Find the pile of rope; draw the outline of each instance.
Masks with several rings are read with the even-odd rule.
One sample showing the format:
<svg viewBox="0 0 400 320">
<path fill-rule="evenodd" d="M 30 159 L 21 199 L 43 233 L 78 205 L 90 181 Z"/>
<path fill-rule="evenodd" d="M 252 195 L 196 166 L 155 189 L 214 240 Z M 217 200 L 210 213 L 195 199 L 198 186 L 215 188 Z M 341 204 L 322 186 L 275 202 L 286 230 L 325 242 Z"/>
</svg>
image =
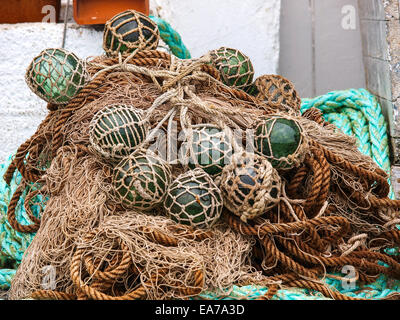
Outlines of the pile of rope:
<svg viewBox="0 0 400 320">
<path fill-rule="evenodd" d="M 7 217 L 7 209 L 11 198 L 21 181 L 21 175 L 17 173 L 8 186 L 1 177 L 0 182 L 0 264 L 0 289 L 7 290 L 10 286 L 11 281 L 27 247 L 28 247 L 34 237 L 34 233 L 24 233 L 16 231 L 9 223 Z M 30 220 L 24 208 L 24 198 L 27 193 L 24 193 L 16 209 L 16 219 L 24 224 L 29 224 Z M 4 164 L 0 164 L 0 177 L 5 173 L 8 166 L 12 161 L 11 156 Z M 32 209 L 37 217 L 40 212 L 33 205 Z"/>
<path fill-rule="evenodd" d="M 48 104 L 49 113 L 34 135 L 20 146 L 4 177 L 9 184 L 16 169 L 22 175 L 22 181 L 11 199 L 8 209 L 8 219 L 13 228 L 21 232 L 38 232 L 26 252 L 14 278 L 10 292 L 10 299 L 31 297 L 42 299 L 160 299 L 197 297 L 207 290 L 228 295 L 235 285 L 261 285 L 270 288 L 262 298 L 270 299 L 282 288 L 298 287 L 318 291 L 327 297 L 337 299 L 354 299 L 328 287 L 322 279 L 350 264 L 356 269 L 356 280 L 363 284 L 372 283 L 382 273 L 394 279 L 400 279 L 399 258 L 384 251 L 400 244 L 400 232 L 396 227 L 400 202 L 388 198 L 389 186 L 386 173 L 369 158 L 358 151 L 355 139 L 337 131 L 335 127 L 324 121 L 321 113 L 313 107 L 300 116 L 300 105 L 273 107 L 245 93 L 222 84 L 219 74 L 207 61 L 207 56 L 197 60 L 181 61 L 164 52 L 143 50 L 117 58 L 98 57 L 87 63 L 91 81 L 63 108 Z M 277 114 L 294 118 L 303 126 L 309 146 L 303 165 L 280 173 L 283 182 L 281 202 L 260 217 L 244 222 L 225 209 L 219 222 L 207 232 L 176 224 L 156 210 L 148 215 L 127 210 L 112 201 L 110 195 L 111 166 L 98 158 L 89 146 L 89 123 L 97 111 L 114 102 L 133 105 L 147 112 L 152 129 L 172 130 L 170 124 L 175 119 L 183 129 L 194 123 L 213 123 L 229 130 L 252 128 L 256 122 L 266 116 Z M 31 225 L 24 225 L 15 220 L 15 210 L 23 192 L 28 192 L 25 202 Z M 48 199 L 39 219 L 29 209 L 37 198 Z M 50 266 L 56 270 L 47 288 L 43 291 L 43 269 Z M 176 163 L 172 171 L 175 178 L 184 168 Z"/>
<path fill-rule="evenodd" d="M 391 168 L 389 145 L 389 141 L 387 133 L 387 126 L 380 106 L 375 96 L 364 89 L 351 89 L 346 90 L 330 92 L 324 95 L 311 99 L 302 99 L 301 111 L 304 112 L 311 108 L 316 108 L 321 111 L 326 121 L 333 124 L 337 127 L 344 133 L 350 136 L 354 136 L 357 140 L 359 150 L 364 154 L 371 157 L 389 176 Z M 392 189 L 389 196 L 392 199 L 396 198 Z"/>
</svg>

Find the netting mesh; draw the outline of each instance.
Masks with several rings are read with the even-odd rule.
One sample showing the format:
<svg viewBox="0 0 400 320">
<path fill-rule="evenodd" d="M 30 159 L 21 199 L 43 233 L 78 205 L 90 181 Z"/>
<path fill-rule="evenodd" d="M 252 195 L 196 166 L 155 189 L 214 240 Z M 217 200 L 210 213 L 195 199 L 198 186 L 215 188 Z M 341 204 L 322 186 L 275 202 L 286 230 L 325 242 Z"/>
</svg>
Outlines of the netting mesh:
<svg viewBox="0 0 400 320">
<path fill-rule="evenodd" d="M 256 128 L 254 142 L 256 151 L 270 160 L 274 168 L 281 169 L 290 169 L 303 163 L 308 147 L 301 125 L 296 121 L 287 116 L 285 117 L 275 116 L 259 123 Z"/>
<path fill-rule="evenodd" d="M 239 50 L 225 47 L 222 47 L 218 49 L 210 52 L 212 60 L 213 65 L 218 69 L 221 75 L 222 80 L 226 85 L 240 89 L 244 89 L 248 87 L 252 82 L 254 74 L 253 66 L 249 58 L 241 52 Z"/>
<path fill-rule="evenodd" d="M 68 103 L 71 98 L 74 97 L 85 84 L 87 79 L 84 62 L 79 59 L 74 53 L 59 48 L 55 49 L 50 48 L 44 50 L 36 57 L 32 61 L 28 67 L 25 77 L 26 82 L 31 90 L 40 97 L 46 101 L 55 104 L 63 104 Z"/>
<path fill-rule="evenodd" d="M 234 285 L 278 283 L 278 287 L 269 288 L 266 299 L 271 298 L 279 287 L 300 287 L 321 291 L 324 295 L 340 299 L 350 298 L 328 289 L 320 280 L 348 265 L 356 267 L 360 283 L 369 283 L 378 273 L 399 279 L 400 264 L 383 251 L 400 243 L 399 232 L 392 223 L 400 203 L 387 198 L 389 187 L 386 174 L 368 157 L 359 152 L 354 139 L 325 124 L 322 118 L 309 113 L 302 116 L 285 111 L 280 115 L 301 125 L 308 145 L 303 165 L 291 170 L 279 171 L 281 179 L 266 157 L 244 164 L 235 159 L 236 167 L 225 166 L 221 177 L 213 178 L 225 191 L 223 200 L 228 208 L 231 198 L 231 212 L 225 209 L 211 230 L 193 230 L 164 216 L 151 216 L 162 211 L 155 209 L 142 215 L 141 211 L 117 205 L 112 197 L 112 164 L 89 149 L 89 123 L 97 111 L 113 103 L 124 103 L 145 110 L 153 129 L 164 129 L 169 133 L 190 128 L 196 124 L 214 124 L 227 132 L 252 128 L 265 118 L 277 116 L 277 111 L 261 101 L 221 83 L 218 72 L 208 64 L 207 58 L 182 62 L 160 51 L 140 51 L 124 60 L 102 56 L 88 62 L 88 70 L 94 80 L 62 111 L 51 111 L 34 135 L 21 145 L 5 176 L 5 181 L 10 181 L 17 168 L 27 183 L 43 180 L 43 194 L 49 196 L 36 235 L 27 250 L 13 281 L 10 295 L 11 299 L 31 297 L 82 299 L 103 299 L 184 298 L 197 295 L 205 290 L 230 289 Z M 222 196 L 212 184 L 210 176 L 200 169 L 195 170 L 209 178 L 200 180 L 197 176 L 178 183 L 166 209 L 188 225 L 196 218 L 216 216 L 222 206 Z M 42 173 L 36 170 L 37 159 L 29 156 L 44 150 L 51 148 L 52 159 L 50 167 Z M 43 268 L 54 266 L 56 273 L 53 290 L 42 292 Z M 173 158 L 173 178 L 185 170 Z M 7 209 L 11 210 L 22 196 L 15 191 Z M 246 223 L 235 215 L 245 220 L 257 215 L 250 208 L 259 209 L 260 216 Z M 390 266 L 384 267 L 377 262 L 381 261 Z M 279 202 L 271 210 L 265 209 Z"/>
<path fill-rule="evenodd" d="M 256 86 L 254 82 L 246 88 L 245 89 L 244 91 L 250 95 L 254 97 L 256 97 L 259 93 L 259 91 Z"/>
<path fill-rule="evenodd" d="M 113 178 L 113 185 L 114 189 L 113 193 L 117 201 L 127 208 L 135 208 L 145 210 L 152 209 L 163 201 L 165 194 L 170 183 L 171 171 L 170 166 L 160 158 L 149 154 L 139 153 L 122 160 L 114 169 Z"/>
<path fill-rule="evenodd" d="M 293 83 L 287 79 L 279 75 L 264 75 L 259 77 L 255 80 L 254 84 L 257 89 L 256 99 L 257 98 L 267 103 L 269 106 L 278 108 L 282 106 L 282 105 L 289 109 L 300 111 L 301 100 L 297 92 L 294 87 Z"/>
<path fill-rule="evenodd" d="M 192 226 L 198 228 L 209 228 L 214 225 L 220 216 L 222 211 L 222 199 L 220 191 L 207 173 L 201 169 L 197 168 L 186 172 L 178 176 L 170 185 L 164 202 L 165 208 L 171 219 L 178 223 Z"/>
<path fill-rule="evenodd" d="M 97 112 L 94 116 L 90 124 L 89 135 L 89 139 L 92 147 L 100 154 L 107 159 L 121 159 L 131 154 L 135 149 L 139 145 L 144 141 L 148 131 L 148 124 L 142 117 L 143 112 L 129 105 L 119 104 L 114 104 L 105 107 Z"/>
<path fill-rule="evenodd" d="M 103 37 L 103 48 L 108 55 L 116 55 L 120 52 L 130 53 L 137 49 L 156 49 L 158 45 L 160 36 L 157 24 L 144 14 L 133 10 L 127 10 L 115 16 L 106 22 Z"/>
<path fill-rule="evenodd" d="M 272 166 L 269 161 L 257 155 L 244 152 L 232 155 L 232 162 L 223 169 L 220 184 L 220 189 L 223 196 L 224 204 L 231 212 L 240 217 L 242 221 L 247 222 L 248 219 L 253 219 L 264 214 L 269 209 L 273 208 L 280 201 L 281 187 L 281 179 L 278 173 Z"/>
<path fill-rule="evenodd" d="M 213 177 L 217 176 L 221 173 L 224 166 L 229 163 L 232 152 L 232 146 L 229 142 L 229 140 L 225 133 L 220 129 L 212 125 L 209 126 L 205 125 L 201 125 L 194 128 L 190 135 L 182 145 L 182 152 L 181 156 L 182 160 L 187 159 L 189 168 L 193 169 L 198 166 L 211 176 Z M 187 154 L 190 157 L 186 157 Z"/>
</svg>

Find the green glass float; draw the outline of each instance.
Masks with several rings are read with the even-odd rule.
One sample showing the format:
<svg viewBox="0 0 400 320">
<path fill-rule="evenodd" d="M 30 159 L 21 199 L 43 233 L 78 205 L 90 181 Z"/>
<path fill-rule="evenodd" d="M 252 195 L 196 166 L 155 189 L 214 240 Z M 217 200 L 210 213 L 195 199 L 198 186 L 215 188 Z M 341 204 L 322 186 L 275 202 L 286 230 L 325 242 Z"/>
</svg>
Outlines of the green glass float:
<svg viewBox="0 0 400 320">
<path fill-rule="evenodd" d="M 276 116 L 261 122 L 257 126 L 255 132 L 255 147 L 257 152 L 268 158 L 271 162 L 274 168 L 281 169 L 289 169 L 300 164 L 304 160 L 305 152 L 305 141 L 302 128 L 296 120 L 283 117 Z"/>
<path fill-rule="evenodd" d="M 281 179 L 278 173 L 267 159 L 256 154 L 243 152 L 233 155 L 231 164 L 224 168 L 221 176 L 220 189 L 224 200 L 224 204 L 226 208 L 236 215 L 240 217 L 242 221 L 247 222 L 248 219 L 253 219 L 264 214 L 279 203 L 281 191 Z"/>
<path fill-rule="evenodd" d="M 252 82 L 254 75 L 254 69 L 252 63 L 248 57 L 238 50 L 230 48 L 225 47 L 221 47 L 221 48 L 211 51 L 210 54 L 212 61 L 212 63 L 221 74 L 222 82 L 227 85 L 235 88 L 245 90 Z"/>
<path fill-rule="evenodd" d="M 289 80 L 279 75 L 264 75 L 259 77 L 254 81 L 254 85 L 257 89 L 258 93 L 256 94 L 256 98 L 266 103 L 270 107 L 280 109 L 284 108 L 294 110 L 300 112 L 301 100 L 292 82 Z"/>
<path fill-rule="evenodd" d="M 45 171 L 50 168 L 52 159 L 52 153 L 50 148 L 48 147 L 43 150 L 40 153 L 37 159 L 36 164 L 36 169 L 40 170 L 41 171 Z"/>
<path fill-rule="evenodd" d="M 103 35 L 103 48 L 108 56 L 117 55 L 120 53 L 130 53 L 137 49 L 144 50 L 144 49 L 148 50 L 157 49 L 160 37 L 160 36 L 157 24 L 150 19 L 150 18 L 143 14 L 134 10 L 127 10 L 118 14 L 106 22 Z"/>
<path fill-rule="evenodd" d="M 118 202 L 127 208 L 143 210 L 149 210 L 162 203 L 168 187 L 170 183 L 171 171 L 170 166 L 159 157 L 148 154 L 140 153 L 125 158 L 114 168 L 112 182 L 114 188 L 113 193 Z"/>
<path fill-rule="evenodd" d="M 220 191 L 211 178 L 206 172 L 198 168 L 180 175 L 170 185 L 164 201 L 164 205 L 167 212 L 172 220 L 180 224 L 192 226 L 192 227 L 205 229 L 213 226 L 217 221 L 221 214 L 223 205 L 222 198 Z"/>
<path fill-rule="evenodd" d="M 89 141 L 94 150 L 107 159 L 114 160 L 119 160 L 131 154 L 136 148 L 140 144 L 145 140 L 148 130 L 148 123 L 142 117 L 142 111 L 131 106 L 120 104 L 112 104 L 96 112 L 89 126 Z"/>
<path fill-rule="evenodd" d="M 87 76 L 84 62 L 78 58 L 75 54 L 66 50 L 58 48 L 54 49 L 50 48 L 44 50 L 36 57 L 31 62 L 27 69 L 25 77 L 26 83 L 33 92 L 46 101 L 53 104 L 67 104 L 79 91 L 85 85 Z"/>
<path fill-rule="evenodd" d="M 252 84 L 245 88 L 244 91 L 248 94 L 254 97 L 255 97 L 259 94 L 259 90 L 258 89 L 254 83 L 252 83 Z"/>
<path fill-rule="evenodd" d="M 188 149 L 189 142 L 187 141 L 183 144 L 181 149 L 183 153 L 182 157 L 187 154 L 189 155 L 188 166 L 191 169 L 198 167 L 202 169 L 211 176 L 214 177 L 220 174 L 224 166 L 230 162 L 230 157 L 232 153 L 232 147 L 229 142 L 228 138 L 222 130 L 212 125 L 201 125 L 193 127 L 191 143 L 192 149 Z"/>
</svg>

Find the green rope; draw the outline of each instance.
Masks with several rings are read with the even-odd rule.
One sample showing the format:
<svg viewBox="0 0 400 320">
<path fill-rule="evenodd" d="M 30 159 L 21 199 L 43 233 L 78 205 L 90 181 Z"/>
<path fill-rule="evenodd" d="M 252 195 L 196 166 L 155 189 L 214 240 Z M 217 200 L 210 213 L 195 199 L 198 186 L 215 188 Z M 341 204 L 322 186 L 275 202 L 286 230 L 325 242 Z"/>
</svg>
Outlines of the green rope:
<svg viewBox="0 0 400 320">
<path fill-rule="evenodd" d="M 14 269 L 0 269 L 0 290 L 4 290 L 8 289 L 13 278 L 16 272 L 16 270 Z"/>
<path fill-rule="evenodd" d="M 328 278 L 324 281 L 332 291 L 337 291 L 350 297 L 357 298 L 361 298 L 375 300 L 381 300 L 393 294 L 400 295 L 400 281 L 391 279 L 390 281 L 385 275 L 380 275 L 374 283 L 361 287 L 355 284 L 351 289 L 344 289 L 340 280 Z M 244 299 L 254 300 L 266 294 L 269 288 L 263 286 L 249 285 L 240 287 L 234 285 L 231 291 L 226 290 L 224 295 L 220 293 L 212 292 L 204 292 L 198 296 L 203 299 L 216 300 L 229 300 Z M 333 300 L 324 296 L 319 292 L 313 290 L 296 288 L 280 289 L 272 299 L 273 300 Z M 335 274 L 338 275 L 343 277 L 343 275 Z"/>
<path fill-rule="evenodd" d="M 169 23 L 158 17 L 154 16 L 149 16 L 153 21 L 157 23 L 161 38 L 169 47 L 172 53 L 176 56 L 181 59 L 190 59 L 191 57 L 190 53 L 183 43 L 181 38 L 179 34 L 173 29 Z"/>
<path fill-rule="evenodd" d="M 12 160 L 11 156 L 5 163 L 0 165 L 0 269 L 0 288 L 3 289 L 9 287 L 13 273 L 8 269 L 15 268 L 20 264 L 25 251 L 33 239 L 34 234 L 21 233 L 13 229 L 9 223 L 7 217 L 7 209 L 12 196 L 21 181 L 21 175 L 17 172 L 14 176 L 9 186 L 2 178 Z M 26 213 L 23 205 L 26 192 L 24 192 L 16 208 L 15 214 L 18 222 L 25 225 L 32 223 Z M 32 211 L 36 217 L 39 215 L 39 210 L 37 206 L 32 206 Z"/>
<path fill-rule="evenodd" d="M 18 263 L 22 260 L 23 253 L 32 240 L 34 235 L 19 232 L 14 230 L 9 223 L 7 217 L 7 209 L 12 196 L 21 181 L 21 176 L 18 172 L 13 178 L 9 186 L 1 177 L 0 182 L 0 255 L 9 259 L 14 260 Z M 15 213 L 17 221 L 23 225 L 27 225 L 32 223 L 26 213 L 23 205 L 26 192 L 24 192 L 21 197 L 20 201 L 17 205 Z M 4 175 L 8 166 L 11 162 L 11 156 L 6 163 L 0 165 L 0 176 Z M 33 212 L 37 217 L 38 213 L 37 208 L 33 207 L 32 206 Z"/>
<path fill-rule="evenodd" d="M 376 97 L 364 89 L 350 89 L 352 90 L 337 91 L 331 92 L 313 99 L 302 99 L 301 111 L 303 112 L 312 107 L 319 109 L 324 115 L 325 120 L 335 125 L 346 134 L 356 137 L 359 150 L 364 154 L 371 157 L 377 164 L 381 168 L 390 176 L 391 166 L 389 148 L 389 141 L 387 133 L 387 125 Z M 392 186 L 389 196 L 392 200 L 395 198 Z"/>
</svg>

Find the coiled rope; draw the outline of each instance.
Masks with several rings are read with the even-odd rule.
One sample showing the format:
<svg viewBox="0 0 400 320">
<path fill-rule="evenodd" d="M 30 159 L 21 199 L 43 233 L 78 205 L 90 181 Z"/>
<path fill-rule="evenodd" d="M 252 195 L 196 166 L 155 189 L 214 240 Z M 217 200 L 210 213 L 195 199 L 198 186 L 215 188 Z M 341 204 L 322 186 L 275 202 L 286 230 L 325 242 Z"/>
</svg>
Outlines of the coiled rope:
<svg viewBox="0 0 400 320">
<path fill-rule="evenodd" d="M 14 175 L 9 186 L 1 177 L 0 180 L 0 289 L 4 290 L 9 288 L 12 278 L 15 274 L 15 270 L 10 268 L 16 268 L 22 260 L 22 256 L 34 237 L 34 233 L 25 233 L 17 231 L 12 227 L 8 221 L 7 214 L 7 209 L 12 196 L 21 182 L 21 175 L 17 171 Z M 31 223 L 24 207 L 25 192 L 16 206 L 15 216 L 19 223 L 23 225 L 27 225 Z M 0 177 L 5 173 L 8 165 L 12 162 L 11 156 L 4 164 L 0 164 Z M 37 214 L 37 208 L 33 207 L 33 211 Z"/>
<path fill-rule="evenodd" d="M 302 99 L 301 111 L 304 112 L 313 107 L 319 109 L 323 114 L 325 120 L 337 126 L 343 133 L 357 138 L 359 151 L 370 157 L 390 176 L 391 166 L 389 148 L 389 141 L 387 133 L 387 125 L 376 97 L 364 89 L 349 89 L 351 90 L 334 91 L 312 99 Z M 389 196 L 393 200 L 395 197 L 392 187 Z"/>
</svg>

